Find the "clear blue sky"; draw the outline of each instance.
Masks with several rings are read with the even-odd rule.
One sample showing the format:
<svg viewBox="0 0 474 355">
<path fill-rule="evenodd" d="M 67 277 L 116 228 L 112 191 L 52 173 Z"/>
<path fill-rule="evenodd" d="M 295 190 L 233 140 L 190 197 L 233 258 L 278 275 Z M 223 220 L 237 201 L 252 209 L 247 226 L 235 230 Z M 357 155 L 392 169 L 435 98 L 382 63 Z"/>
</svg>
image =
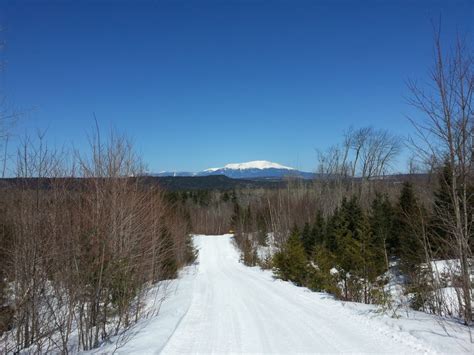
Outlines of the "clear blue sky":
<svg viewBox="0 0 474 355">
<path fill-rule="evenodd" d="M 1 82 L 10 102 L 19 108 L 31 111 L 24 116 L 19 131 L 48 128 L 48 137 L 52 144 L 71 143 L 80 148 L 86 143 L 86 134 L 93 126 L 92 112 L 96 114 L 103 130 L 114 127 L 131 135 L 152 171 L 171 170 L 193 171 L 234 162 L 263 159 L 312 171 L 316 164 L 315 149 L 322 149 L 338 141 L 346 127 L 372 125 L 405 136 L 411 131 L 405 116 L 410 110 L 403 97 L 407 93 L 405 79 L 426 77 L 432 54 L 432 29 L 430 20 L 442 16 L 444 37 L 451 38 L 457 30 L 474 36 L 474 0 L 420 1 L 170 1 L 2 1 L 0 9 L 0 23 L 4 29 L 2 35 L 7 44 L 2 56 L 7 63 Z"/>
</svg>

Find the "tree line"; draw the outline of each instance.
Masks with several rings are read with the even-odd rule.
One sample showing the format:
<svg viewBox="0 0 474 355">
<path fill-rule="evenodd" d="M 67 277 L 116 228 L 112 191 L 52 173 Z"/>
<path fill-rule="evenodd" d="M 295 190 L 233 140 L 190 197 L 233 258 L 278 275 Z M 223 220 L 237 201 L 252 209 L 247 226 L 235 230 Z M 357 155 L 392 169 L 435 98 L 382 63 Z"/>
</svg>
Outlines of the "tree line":
<svg viewBox="0 0 474 355">
<path fill-rule="evenodd" d="M 269 193 L 258 203 L 245 202 L 246 207 L 235 208 L 233 220 L 237 232 L 236 239 L 243 252 L 245 263 L 254 264 L 258 261 L 257 250 L 259 238 L 255 238 L 257 228 L 255 222 L 258 214 L 265 216 L 267 229 L 279 251 L 267 265 L 274 267 L 277 276 L 314 289 L 330 291 L 342 299 L 377 303 L 388 295 L 383 295 L 384 275 L 390 268 L 391 259 L 396 261 L 405 279 L 405 293 L 410 296 L 412 307 L 434 313 L 458 317 L 468 324 L 472 323 L 473 221 L 474 104 L 474 56 L 467 42 L 458 36 L 451 50 L 445 51 L 442 46 L 440 32 L 436 31 L 434 45 L 434 62 L 425 85 L 410 80 L 408 87 L 411 94 L 409 101 L 421 114 L 416 118 L 409 118 L 416 134 L 407 141 L 414 155 L 410 162 L 408 179 L 413 180 L 414 184 L 404 183 L 401 188 L 396 184 L 405 179 L 389 176 L 390 167 L 399 152 L 399 139 L 388 132 L 371 128 L 349 129 L 344 136 L 343 142 L 320 154 L 319 163 L 320 176 L 313 189 L 288 185 L 288 190 Z M 451 265 L 447 279 L 437 269 L 436 260 L 450 260 Z M 454 289 L 456 309 L 455 315 L 443 290 L 447 287 Z M 257 213 L 251 218 L 250 210 Z M 417 177 L 416 171 L 425 173 Z"/>
<path fill-rule="evenodd" d="M 217 234 L 230 230 L 235 233 L 235 241 L 242 251 L 242 261 L 247 264 L 273 268 L 276 276 L 316 290 L 329 291 L 342 299 L 370 303 L 388 303 L 389 293 L 386 288 L 391 273 L 398 272 L 404 281 L 404 291 L 413 308 L 437 314 L 456 317 L 468 324 L 472 323 L 473 219 L 474 105 L 474 56 L 466 41 L 458 37 L 450 50 L 443 50 L 439 32 L 435 32 L 433 63 L 426 83 L 410 81 L 408 102 L 419 111 L 416 118 L 410 118 L 415 134 L 405 141 L 387 131 L 368 127 L 347 129 L 341 143 L 319 153 L 318 176 L 310 185 L 289 177 L 285 188 L 239 190 L 229 199 L 229 192 L 212 192 L 207 204 L 202 204 L 195 210 L 196 203 L 188 205 L 192 215 L 200 215 L 198 229 Z M 392 175 L 394 163 L 399 155 L 403 142 L 411 148 L 412 156 L 408 162 L 408 175 Z M 445 260 L 450 266 L 447 275 L 441 275 L 437 262 Z M 274 247 L 277 251 L 274 257 L 262 256 L 258 251 Z M 443 290 L 450 288 L 454 291 L 455 301 L 448 299 Z"/>
</svg>

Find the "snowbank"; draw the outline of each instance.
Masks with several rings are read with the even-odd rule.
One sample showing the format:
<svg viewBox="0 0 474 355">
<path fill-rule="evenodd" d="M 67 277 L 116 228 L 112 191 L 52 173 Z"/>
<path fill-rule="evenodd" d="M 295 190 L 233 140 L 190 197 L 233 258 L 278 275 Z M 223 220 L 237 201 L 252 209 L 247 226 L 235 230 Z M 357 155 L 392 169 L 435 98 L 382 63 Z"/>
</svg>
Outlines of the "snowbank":
<svg viewBox="0 0 474 355">
<path fill-rule="evenodd" d="M 149 313 L 148 317 L 141 320 L 130 329 L 123 335 L 112 338 L 108 343 L 102 344 L 102 346 L 87 353 L 109 353 L 116 352 L 126 354 L 140 354 L 160 352 L 176 329 L 189 308 L 192 297 L 193 286 L 198 266 L 194 265 L 184 268 L 180 273 L 179 280 L 174 280 L 168 281 L 167 287 L 161 287 L 157 293 L 150 292 L 151 297 L 147 301 L 146 307 Z"/>
</svg>

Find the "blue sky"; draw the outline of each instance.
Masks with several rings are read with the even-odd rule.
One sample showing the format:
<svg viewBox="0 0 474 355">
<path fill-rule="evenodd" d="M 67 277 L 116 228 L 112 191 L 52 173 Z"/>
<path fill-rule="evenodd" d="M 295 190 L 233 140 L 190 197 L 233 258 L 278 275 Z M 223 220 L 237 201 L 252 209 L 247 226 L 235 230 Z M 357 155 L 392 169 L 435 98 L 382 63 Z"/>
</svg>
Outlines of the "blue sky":
<svg viewBox="0 0 474 355">
<path fill-rule="evenodd" d="M 103 130 L 113 127 L 130 135 L 152 171 L 171 170 L 195 171 L 228 163 L 264 159 L 310 171 L 316 166 L 316 151 L 339 141 L 345 128 L 369 125 L 390 130 L 405 137 L 412 131 L 405 116 L 412 111 L 403 98 L 408 94 L 405 83 L 407 78 L 426 78 L 432 55 L 432 19 L 442 18 L 443 37 L 449 40 L 458 31 L 473 36 L 474 2 L 470 0 L 432 1 L 192 1 L 2 1 L 0 16 L 6 48 L 1 55 L 8 65 L 1 75 L 2 89 L 15 107 L 27 111 L 17 131 L 48 129 L 48 140 L 54 145 L 71 144 L 80 149 L 86 143 L 87 132 L 95 125 L 91 114 L 95 113 Z M 402 158 L 398 166 L 404 169 Z"/>
</svg>

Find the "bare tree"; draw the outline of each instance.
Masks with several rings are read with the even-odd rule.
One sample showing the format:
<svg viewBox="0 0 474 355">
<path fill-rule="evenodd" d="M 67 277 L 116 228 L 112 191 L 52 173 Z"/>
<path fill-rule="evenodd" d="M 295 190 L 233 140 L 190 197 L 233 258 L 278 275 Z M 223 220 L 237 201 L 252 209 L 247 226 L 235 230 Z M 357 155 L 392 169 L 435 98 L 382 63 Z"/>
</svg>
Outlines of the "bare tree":
<svg viewBox="0 0 474 355">
<path fill-rule="evenodd" d="M 165 202 L 161 189 L 155 185 L 147 185 L 142 179 L 143 165 L 128 138 L 113 133 L 102 141 L 98 132 L 91 140 L 90 154 L 76 154 L 77 164 L 68 162 L 68 153 L 49 148 L 43 131 L 38 133 L 35 139 L 25 136 L 18 148 L 16 178 L 1 186 L 0 203 L 0 237 L 8 235 L 8 240 L 0 240 L 0 266 L 4 277 L 12 289 L 7 302 L 8 308 L 0 309 L 7 318 L 9 331 L 0 334 L 0 344 L 3 352 L 18 352 L 24 349 L 34 352 L 64 352 L 91 349 L 111 336 L 119 334 L 143 316 L 143 301 L 151 285 L 158 281 L 176 277 L 178 268 L 190 261 L 188 229 L 181 212 Z M 72 335 L 77 336 L 78 348 L 70 348 Z M 14 318 L 8 315 L 13 310 Z M 6 234 L 4 224 L 9 228 Z"/>
<path fill-rule="evenodd" d="M 376 130 L 370 126 L 357 129 L 350 128 L 345 134 L 342 144 L 332 146 L 325 153 L 318 152 L 318 160 L 319 164 L 317 170 L 322 178 L 328 181 L 331 186 L 336 186 L 339 190 L 340 194 L 354 193 L 356 184 L 358 187 L 358 193 L 360 197 L 368 181 L 376 177 L 382 177 L 391 171 L 392 165 L 395 160 L 400 153 L 401 147 L 399 138 L 385 130 Z"/>
<path fill-rule="evenodd" d="M 474 84 L 474 65 L 472 49 L 467 46 L 468 42 L 458 36 L 453 49 L 446 51 L 442 48 L 440 31 L 439 27 L 435 29 L 434 48 L 434 64 L 430 72 L 429 84 L 423 88 L 412 80 L 408 84 L 411 94 L 409 102 L 425 115 L 423 120 L 410 119 L 417 132 L 417 137 L 410 141 L 420 156 L 426 161 L 439 167 L 447 164 L 450 169 L 449 181 L 444 182 L 449 191 L 449 195 L 451 208 L 445 208 L 439 211 L 442 221 L 442 226 L 451 242 L 454 254 L 459 258 L 461 266 L 461 286 L 462 294 L 460 307 L 465 323 L 472 323 L 472 286 L 470 276 L 470 262 L 472 255 L 470 240 L 472 233 L 472 195 L 469 189 L 472 185 L 473 139 L 473 130 L 474 108 L 473 104 Z"/>
</svg>

